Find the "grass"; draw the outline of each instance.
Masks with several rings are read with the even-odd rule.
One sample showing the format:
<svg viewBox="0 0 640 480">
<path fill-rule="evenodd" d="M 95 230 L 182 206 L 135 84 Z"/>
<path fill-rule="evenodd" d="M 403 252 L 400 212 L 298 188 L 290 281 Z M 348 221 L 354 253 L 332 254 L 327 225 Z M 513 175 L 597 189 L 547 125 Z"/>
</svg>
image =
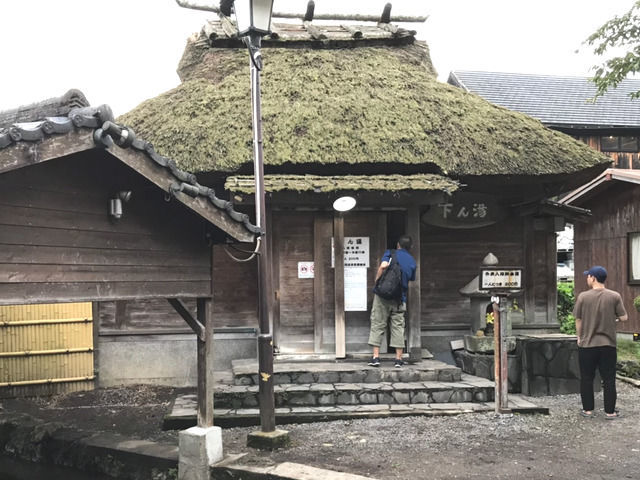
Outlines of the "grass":
<svg viewBox="0 0 640 480">
<path fill-rule="evenodd" d="M 631 340 L 626 340 L 622 339 L 617 341 L 618 357 L 618 361 L 631 361 L 640 362 L 640 342 L 635 342 Z"/>
</svg>

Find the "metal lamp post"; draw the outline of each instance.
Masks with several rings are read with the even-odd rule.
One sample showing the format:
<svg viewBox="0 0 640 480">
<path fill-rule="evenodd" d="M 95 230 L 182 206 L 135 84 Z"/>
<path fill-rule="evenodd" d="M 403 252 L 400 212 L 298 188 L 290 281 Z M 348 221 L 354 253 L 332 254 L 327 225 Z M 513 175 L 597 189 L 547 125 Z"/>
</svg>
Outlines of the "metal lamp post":
<svg viewBox="0 0 640 480">
<path fill-rule="evenodd" d="M 273 0 L 235 0 L 234 5 L 238 34 L 249 48 L 250 58 L 254 165 L 256 224 L 261 230 L 261 235 L 258 256 L 259 336 L 258 340 L 259 394 L 259 403 L 262 432 L 275 432 L 275 413 L 273 379 L 273 340 L 270 331 L 269 317 L 270 291 L 271 284 L 269 280 L 270 262 L 268 255 L 269 250 L 267 246 L 263 156 L 263 147 L 260 92 L 260 72 L 262 65 L 260 49 L 262 36 L 270 33 Z"/>
</svg>

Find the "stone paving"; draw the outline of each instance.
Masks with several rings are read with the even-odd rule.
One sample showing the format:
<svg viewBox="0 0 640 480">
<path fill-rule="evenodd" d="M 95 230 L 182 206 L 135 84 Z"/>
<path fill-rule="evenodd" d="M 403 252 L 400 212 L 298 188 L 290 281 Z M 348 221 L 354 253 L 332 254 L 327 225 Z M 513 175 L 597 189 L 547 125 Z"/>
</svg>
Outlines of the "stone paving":
<svg viewBox="0 0 640 480">
<path fill-rule="evenodd" d="M 492 401 L 494 383 L 483 378 L 463 375 L 460 381 L 451 382 L 429 381 L 362 383 L 332 383 L 278 384 L 274 386 L 275 406 L 320 406 L 343 405 L 376 404 L 441 403 L 478 402 Z M 258 385 L 221 385 L 215 391 L 214 404 L 221 408 L 252 408 L 258 406 Z"/>
<path fill-rule="evenodd" d="M 368 383 L 391 382 L 412 382 L 429 381 L 452 382 L 461 381 L 461 369 L 436 360 L 426 360 L 398 369 L 394 368 L 392 360 L 382 363 L 381 367 L 371 367 L 366 365 L 366 361 L 355 362 L 351 361 L 337 362 L 275 362 L 274 367 L 274 384 L 309 384 Z M 256 361 L 239 360 L 233 362 L 232 368 L 235 385 L 258 385 L 258 366 Z"/>
<path fill-rule="evenodd" d="M 362 362 L 281 362 L 274 365 L 276 416 L 280 424 L 349 418 L 418 415 L 445 415 L 493 410 L 494 383 L 484 378 L 464 374 L 456 367 L 434 360 L 425 360 L 396 370 L 391 362 L 383 362 L 382 367 L 370 367 Z M 255 423 L 259 419 L 257 375 L 256 361 L 235 361 L 232 376 L 221 378 L 215 388 L 214 402 L 216 422 L 229 426 Z M 177 398 L 170 413 L 165 419 L 165 428 L 181 428 L 196 419 L 197 395 L 184 395 Z M 541 411 L 536 406 L 519 397 L 510 396 L 512 407 L 528 411 Z"/>
<path fill-rule="evenodd" d="M 427 416 L 452 415 L 494 411 L 496 405 L 492 402 L 454 402 L 450 403 L 380 404 L 358 405 L 305 406 L 295 406 L 279 407 L 275 409 L 278 424 L 334 420 L 350 418 L 422 415 Z M 197 403 L 197 395 L 182 395 L 177 398 L 170 413 L 165 419 L 168 423 L 195 422 Z M 247 420 L 257 420 L 260 412 L 258 408 L 215 408 L 215 415 L 216 421 L 221 421 L 226 425 L 255 423 Z M 509 395 L 509 406 L 514 412 L 527 413 L 548 413 L 548 409 L 539 407 L 518 395 Z"/>
</svg>

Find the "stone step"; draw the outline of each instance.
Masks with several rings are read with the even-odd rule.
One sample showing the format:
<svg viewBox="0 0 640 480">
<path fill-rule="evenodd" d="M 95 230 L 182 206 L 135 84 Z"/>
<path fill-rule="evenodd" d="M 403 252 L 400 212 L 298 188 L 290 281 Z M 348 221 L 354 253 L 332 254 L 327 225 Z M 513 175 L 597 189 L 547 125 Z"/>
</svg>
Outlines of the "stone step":
<svg viewBox="0 0 640 480">
<path fill-rule="evenodd" d="M 461 381 L 455 382 L 422 381 L 408 382 L 346 383 L 339 382 L 331 383 L 282 384 L 274 386 L 275 407 L 305 406 L 309 407 L 341 405 L 400 404 L 432 403 L 485 402 L 493 399 L 494 391 L 494 383 L 483 378 L 463 375 Z M 216 388 L 213 405 L 220 408 L 253 408 L 258 406 L 258 385 L 221 385 Z"/>
<path fill-rule="evenodd" d="M 408 364 L 399 369 L 395 368 L 393 358 L 383 359 L 380 367 L 373 367 L 367 366 L 365 361 L 353 362 L 354 361 L 282 362 L 274 363 L 274 384 L 334 384 L 341 383 L 422 382 L 426 381 L 445 382 L 456 382 L 461 380 L 461 370 L 457 367 L 435 360 L 423 360 L 414 364 Z M 232 362 L 233 384 L 240 386 L 258 385 L 258 363 L 254 360 L 237 360 Z"/>
<path fill-rule="evenodd" d="M 467 413 L 494 412 L 496 407 L 493 402 L 460 402 L 454 403 L 381 404 L 369 405 L 341 405 L 308 407 L 292 406 L 275 408 L 276 421 L 278 424 L 301 423 L 340 420 L 358 418 L 379 418 L 403 416 L 434 416 L 455 415 Z M 167 430 L 174 429 L 185 429 L 195 425 L 197 403 L 195 395 L 184 395 L 177 397 L 170 413 L 164 419 L 163 428 Z M 259 409 L 255 408 L 241 409 L 228 409 L 216 407 L 214 414 L 214 423 L 218 426 L 224 427 L 251 426 L 260 424 Z M 519 395 L 509 395 L 508 405 L 512 412 L 526 414 L 536 413 L 549 414 L 549 409 L 545 407 L 540 407 L 530 402 Z"/>
</svg>

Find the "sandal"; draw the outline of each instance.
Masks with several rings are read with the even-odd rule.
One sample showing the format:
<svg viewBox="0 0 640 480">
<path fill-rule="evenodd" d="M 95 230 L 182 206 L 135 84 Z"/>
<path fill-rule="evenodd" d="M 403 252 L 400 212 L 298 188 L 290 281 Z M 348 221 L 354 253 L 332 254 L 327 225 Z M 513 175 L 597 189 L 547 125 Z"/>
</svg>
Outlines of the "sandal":
<svg viewBox="0 0 640 480">
<path fill-rule="evenodd" d="M 608 420 L 612 420 L 617 419 L 622 417 L 621 413 L 620 412 L 616 410 L 613 414 L 605 414 L 605 419 Z"/>
<path fill-rule="evenodd" d="M 594 415 L 593 411 L 589 412 L 585 411 L 586 410 L 581 410 L 580 413 L 581 416 L 587 418 L 593 418 L 594 416 Z"/>
</svg>

